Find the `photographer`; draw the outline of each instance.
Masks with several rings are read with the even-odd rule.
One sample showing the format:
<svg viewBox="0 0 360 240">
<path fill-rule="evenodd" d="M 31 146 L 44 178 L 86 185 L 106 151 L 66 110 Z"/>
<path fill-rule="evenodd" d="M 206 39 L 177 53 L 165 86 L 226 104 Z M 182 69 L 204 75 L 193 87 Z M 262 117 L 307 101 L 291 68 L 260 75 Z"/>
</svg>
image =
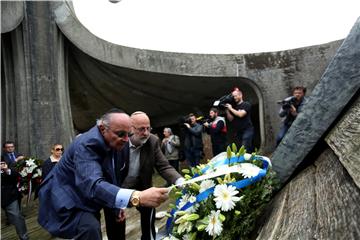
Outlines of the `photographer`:
<svg viewBox="0 0 360 240">
<path fill-rule="evenodd" d="M 203 147 L 202 136 L 202 132 L 203 126 L 196 122 L 196 118 L 194 114 L 191 113 L 188 115 L 189 123 L 187 121 L 184 123 L 185 127 L 185 137 L 184 144 L 185 156 L 188 162 L 191 167 L 194 167 L 200 163 L 200 160 L 202 156 Z"/>
<path fill-rule="evenodd" d="M 251 111 L 251 105 L 248 101 L 243 101 L 243 96 L 242 91 L 238 88 L 234 88 L 232 95 L 235 103 L 233 105 L 229 103 L 225 104 L 226 110 L 227 119 L 232 123 L 235 134 L 234 138 L 236 146 L 244 146 L 248 152 L 253 152 L 253 144 L 252 144 L 254 133 L 254 128 L 251 119 L 250 115 Z"/>
<path fill-rule="evenodd" d="M 279 116 L 283 118 L 283 123 L 281 128 L 276 138 L 276 146 L 279 144 L 284 136 L 297 116 L 299 112 L 301 112 L 302 107 L 306 100 L 305 99 L 306 88 L 301 86 L 296 86 L 293 90 L 292 92 L 293 96 L 287 98 L 280 102 L 278 103 L 282 104 L 282 106 L 279 112 Z"/>
<path fill-rule="evenodd" d="M 226 151 L 226 138 L 227 130 L 226 123 L 224 118 L 220 116 L 218 116 L 219 110 L 216 108 L 211 108 L 209 112 L 210 119 L 211 121 L 210 123 L 206 122 L 203 125 L 207 134 L 211 135 L 212 148 L 213 156 L 215 156 L 220 153 Z"/>
</svg>

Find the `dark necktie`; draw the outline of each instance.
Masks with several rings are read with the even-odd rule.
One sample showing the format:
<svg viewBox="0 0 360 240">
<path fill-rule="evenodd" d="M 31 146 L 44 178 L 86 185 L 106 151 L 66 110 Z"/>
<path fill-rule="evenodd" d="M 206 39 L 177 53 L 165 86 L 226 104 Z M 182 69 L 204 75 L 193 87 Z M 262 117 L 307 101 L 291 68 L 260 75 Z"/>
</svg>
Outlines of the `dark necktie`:
<svg viewBox="0 0 360 240">
<path fill-rule="evenodd" d="M 16 158 L 14 152 L 10 153 L 9 153 L 11 161 L 11 162 L 15 162 L 16 160 Z"/>
<path fill-rule="evenodd" d="M 118 154 L 114 153 L 114 158 L 115 174 L 118 186 L 119 184 L 120 186 L 125 177 L 125 174 L 122 174 L 122 173 L 125 168 L 125 163 L 123 158 L 118 156 Z"/>
</svg>

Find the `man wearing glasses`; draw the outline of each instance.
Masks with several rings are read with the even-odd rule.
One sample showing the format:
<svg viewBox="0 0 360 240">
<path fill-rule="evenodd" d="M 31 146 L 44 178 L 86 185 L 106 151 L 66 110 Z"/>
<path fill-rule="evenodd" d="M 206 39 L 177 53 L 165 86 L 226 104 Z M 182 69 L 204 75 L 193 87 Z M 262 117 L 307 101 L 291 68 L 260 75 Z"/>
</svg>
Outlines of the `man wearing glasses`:
<svg viewBox="0 0 360 240">
<path fill-rule="evenodd" d="M 123 209 L 129 206 L 136 206 L 157 207 L 168 198 L 168 190 L 164 188 L 152 188 L 142 191 L 135 191 L 131 189 L 118 188 L 121 171 L 116 171 L 116 167 L 124 165 L 117 153 L 128 143 L 128 134 L 131 128 L 130 116 L 118 109 L 113 109 L 102 116 L 95 126 L 75 139 L 63 154 L 62 159 L 55 166 L 43 182 L 39 191 L 39 208 L 38 223 L 54 236 L 69 239 L 98 240 L 102 239 L 100 220 L 100 210 L 105 207 L 112 210 L 118 221 L 123 220 Z"/>
<path fill-rule="evenodd" d="M 124 188 L 143 190 L 152 187 L 152 181 L 153 169 L 155 168 L 164 179 L 168 182 L 178 184 L 185 180 L 169 163 L 161 151 L 159 138 L 151 133 L 150 119 L 145 112 L 138 111 L 131 114 L 132 133 L 128 145 L 122 149 L 119 155 L 130 166 L 125 171 L 127 172 L 126 177 L 121 186 Z M 142 240 L 152 239 L 156 239 L 155 224 L 155 209 L 150 206 L 138 206 L 137 208 L 141 215 Z M 107 235 L 109 240 L 121 239 L 125 239 L 125 221 L 118 223 L 111 220 L 109 212 L 105 210 L 105 215 L 107 230 Z"/>
</svg>

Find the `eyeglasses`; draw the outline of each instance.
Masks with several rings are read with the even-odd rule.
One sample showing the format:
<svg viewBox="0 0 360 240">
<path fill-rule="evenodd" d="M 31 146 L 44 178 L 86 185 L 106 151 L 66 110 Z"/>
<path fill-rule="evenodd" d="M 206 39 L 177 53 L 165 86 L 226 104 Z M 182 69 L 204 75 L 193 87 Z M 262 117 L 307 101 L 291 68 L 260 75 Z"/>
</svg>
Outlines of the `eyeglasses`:
<svg viewBox="0 0 360 240">
<path fill-rule="evenodd" d="M 64 151 L 64 148 L 55 148 L 55 151 Z"/>
<path fill-rule="evenodd" d="M 152 127 L 143 127 L 137 128 L 133 126 L 134 128 L 135 129 L 140 132 L 142 133 L 143 132 L 147 131 L 151 132 L 152 131 Z"/>
<path fill-rule="evenodd" d="M 126 131 L 121 130 L 121 131 L 116 132 L 110 129 L 108 129 L 120 138 L 121 138 L 129 137 L 130 135 L 130 133 Z"/>
</svg>

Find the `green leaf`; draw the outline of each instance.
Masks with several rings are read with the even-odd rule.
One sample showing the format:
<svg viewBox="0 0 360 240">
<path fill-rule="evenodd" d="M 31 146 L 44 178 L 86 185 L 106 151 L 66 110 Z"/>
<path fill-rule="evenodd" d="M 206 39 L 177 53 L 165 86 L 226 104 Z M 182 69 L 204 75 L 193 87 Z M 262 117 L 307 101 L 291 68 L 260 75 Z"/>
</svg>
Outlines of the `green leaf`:
<svg viewBox="0 0 360 240">
<path fill-rule="evenodd" d="M 232 143 L 232 152 L 236 153 L 237 151 L 237 147 L 235 143 Z"/>
<path fill-rule="evenodd" d="M 199 215 L 194 213 L 192 214 L 190 214 L 186 216 L 186 220 L 189 221 L 193 221 L 199 219 Z"/>
<path fill-rule="evenodd" d="M 230 146 L 228 146 L 226 151 L 227 153 L 227 159 L 230 159 L 232 155 L 232 152 Z"/>
<path fill-rule="evenodd" d="M 190 175 L 186 174 L 185 173 L 184 177 L 186 180 L 190 180 L 192 177 Z"/>
<path fill-rule="evenodd" d="M 190 170 L 185 168 L 186 169 L 182 169 L 182 172 L 185 174 L 189 174 L 190 172 Z"/>
<path fill-rule="evenodd" d="M 197 230 L 200 231 L 206 230 L 204 229 L 208 226 L 206 225 L 202 225 L 204 224 L 196 226 Z"/>
<path fill-rule="evenodd" d="M 226 218 L 223 214 L 219 214 L 219 218 L 221 222 L 224 222 Z"/>
</svg>

